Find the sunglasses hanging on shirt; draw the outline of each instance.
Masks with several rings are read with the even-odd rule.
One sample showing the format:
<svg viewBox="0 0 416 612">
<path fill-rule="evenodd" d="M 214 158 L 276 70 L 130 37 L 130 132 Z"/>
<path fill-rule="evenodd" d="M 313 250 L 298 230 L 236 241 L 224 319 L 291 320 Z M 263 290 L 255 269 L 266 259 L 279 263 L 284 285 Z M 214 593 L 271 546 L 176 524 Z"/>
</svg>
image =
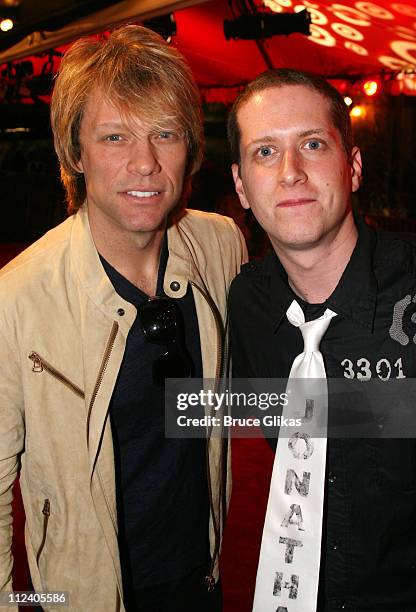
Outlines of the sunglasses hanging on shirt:
<svg viewBox="0 0 416 612">
<path fill-rule="evenodd" d="M 163 296 L 153 298 L 138 308 L 139 321 L 146 341 L 167 347 L 166 352 L 156 359 L 153 365 L 153 381 L 158 386 L 163 386 L 166 378 L 190 378 L 193 374 L 193 365 L 185 345 L 182 313 L 174 301 L 169 298 Z"/>
</svg>

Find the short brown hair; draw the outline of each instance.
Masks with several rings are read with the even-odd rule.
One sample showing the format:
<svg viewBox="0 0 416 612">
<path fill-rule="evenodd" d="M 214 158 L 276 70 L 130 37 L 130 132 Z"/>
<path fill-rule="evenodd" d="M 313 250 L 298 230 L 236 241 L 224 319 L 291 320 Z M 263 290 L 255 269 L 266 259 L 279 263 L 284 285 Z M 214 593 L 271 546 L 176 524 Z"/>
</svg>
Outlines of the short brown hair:
<svg viewBox="0 0 416 612">
<path fill-rule="evenodd" d="M 261 74 L 251 81 L 235 101 L 228 117 L 228 136 L 233 163 L 240 163 L 240 141 L 241 135 L 237 117 L 239 109 L 255 94 L 266 89 L 288 85 L 302 85 L 315 91 L 328 100 L 331 118 L 334 125 L 340 133 L 343 146 L 349 159 L 353 148 L 352 127 L 348 109 L 340 93 L 322 77 L 301 71 L 283 68 L 269 70 Z"/>
<path fill-rule="evenodd" d="M 144 27 L 132 25 L 124 25 L 114 30 L 108 37 L 79 39 L 64 55 L 55 85 L 51 103 L 51 121 L 56 152 L 60 162 L 61 178 L 66 191 L 69 214 L 76 212 L 86 198 L 86 188 L 84 176 L 77 167 L 80 157 L 79 131 L 86 102 L 93 88 L 99 88 L 110 101 L 124 113 L 137 115 L 153 124 L 158 123 L 162 130 L 167 121 L 176 124 L 185 134 L 187 146 L 186 180 L 199 168 L 202 159 L 203 135 L 199 93 L 191 72 L 182 55 L 175 49 L 169 46 L 158 34 Z"/>
</svg>

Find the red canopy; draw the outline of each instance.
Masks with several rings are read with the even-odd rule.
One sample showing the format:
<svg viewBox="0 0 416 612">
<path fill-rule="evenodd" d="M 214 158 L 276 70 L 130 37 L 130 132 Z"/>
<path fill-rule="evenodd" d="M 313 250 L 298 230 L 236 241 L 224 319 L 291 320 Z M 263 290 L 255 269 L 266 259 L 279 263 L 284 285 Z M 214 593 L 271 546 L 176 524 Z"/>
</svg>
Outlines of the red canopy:
<svg viewBox="0 0 416 612">
<path fill-rule="evenodd" d="M 223 31 L 223 20 L 234 18 L 228 0 L 216 0 L 195 4 L 199 0 L 123 0 L 87 17 L 68 24 L 59 31 L 34 33 L 13 47 L 0 54 L 0 62 L 16 58 L 23 58 L 70 41 L 82 35 L 103 31 L 111 24 L 126 20 L 137 21 L 174 10 L 177 28 L 174 44 L 187 56 L 206 101 L 231 101 L 236 96 L 234 87 L 246 82 L 270 66 L 299 68 L 320 74 L 326 77 L 352 80 L 376 75 L 389 81 L 394 79 L 389 86 L 392 93 L 416 94 L 416 1 L 410 0 L 406 3 L 391 3 L 384 0 L 373 2 L 345 0 L 341 3 L 324 0 L 316 2 L 289 0 L 263 0 L 268 10 L 276 13 L 295 12 L 307 9 L 311 16 L 311 36 L 298 34 L 272 36 L 264 41 L 238 40 L 226 41 Z M 262 0 L 255 0 L 259 8 L 265 10 Z"/>
<path fill-rule="evenodd" d="M 338 3 L 328 0 L 295 2 L 291 0 L 265 0 L 266 6 L 276 12 L 308 10 L 312 17 L 311 36 L 297 34 L 275 36 L 264 41 L 263 47 L 273 67 L 295 67 L 335 78 L 373 76 L 386 74 L 390 79 L 397 72 L 403 71 L 395 85 L 394 94 L 405 89 L 407 94 L 416 94 L 416 3 L 392 3 L 382 0 L 376 3 L 363 1 Z M 255 41 L 237 40 L 226 41 L 223 32 L 223 20 L 232 18 L 231 10 L 225 1 L 214 0 L 175 13 L 177 28 L 176 44 L 189 60 L 199 83 L 205 90 L 206 97 L 210 100 L 209 88 L 216 88 L 215 98 L 219 98 L 217 88 L 227 87 L 249 80 L 268 67 Z"/>
</svg>

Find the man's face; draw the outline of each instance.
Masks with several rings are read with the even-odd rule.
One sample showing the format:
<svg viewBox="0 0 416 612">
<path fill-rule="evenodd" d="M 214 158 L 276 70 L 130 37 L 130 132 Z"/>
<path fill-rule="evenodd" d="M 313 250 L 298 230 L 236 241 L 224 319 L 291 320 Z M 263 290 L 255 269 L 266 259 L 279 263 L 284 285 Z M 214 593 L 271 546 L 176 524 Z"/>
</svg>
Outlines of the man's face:
<svg viewBox="0 0 416 612">
<path fill-rule="evenodd" d="M 340 134 L 331 121 L 328 102 L 321 94 L 301 85 L 286 85 L 281 87 L 270 88 L 253 95 L 238 111 L 238 122 L 241 135 L 240 148 L 241 160 L 240 169 L 235 163 L 232 168 L 237 192 L 243 208 L 251 208 L 260 225 L 264 228 L 276 250 L 306 250 L 324 242 L 333 242 L 350 211 L 351 192 L 358 189 L 361 175 L 361 162 L 359 150 L 355 148 L 350 163 L 343 147 Z"/>
<path fill-rule="evenodd" d="M 175 127 L 167 125 L 164 131 L 157 130 L 134 115 L 126 117 L 97 90 L 90 95 L 85 107 L 80 129 L 81 156 L 78 169 L 84 173 L 90 219 L 99 231 L 109 234 L 116 232 L 118 236 L 126 236 L 132 232 L 153 232 L 164 226 L 167 216 L 180 200 L 182 193 L 187 154 L 184 136 Z"/>
</svg>

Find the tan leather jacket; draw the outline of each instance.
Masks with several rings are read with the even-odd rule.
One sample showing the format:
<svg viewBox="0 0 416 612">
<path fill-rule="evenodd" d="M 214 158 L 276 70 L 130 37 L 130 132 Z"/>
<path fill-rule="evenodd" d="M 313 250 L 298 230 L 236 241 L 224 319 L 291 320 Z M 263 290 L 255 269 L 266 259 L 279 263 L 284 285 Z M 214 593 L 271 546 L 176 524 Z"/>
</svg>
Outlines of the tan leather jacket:
<svg viewBox="0 0 416 612">
<path fill-rule="evenodd" d="M 125 348 L 127 335 L 136 315 L 135 307 L 121 298 L 114 290 L 102 267 L 90 233 L 87 211 L 83 209 L 48 233 L 0 271 L 0 589 L 11 591 L 11 514 L 12 486 L 21 463 L 20 481 L 26 514 L 26 545 L 34 588 L 38 591 L 68 591 L 70 599 L 69 609 L 85 612 L 110 612 L 124 610 L 118 548 L 112 437 L 108 414 L 108 407 Z M 204 378 L 220 376 L 224 354 L 224 335 L 227 289 L 247 254 L 241 234 L 231 219 L 197 211 L 187 211 L 178 223 L 168 229 L 169 257 L 164 282 L 165 293 L 173 298 L 184 296 L 189 281 L 192 287 L 199 322 Z M 229 487 L 223 476 L 228 472 L 224 440 L 212 438 L 207 442 L 211 499 L 210 540 L 213 559 L 212 575 L 218 578 L 218 554 Z M 179 281 L 179 291 L 171 290 L 172 281 Z M 44 610 L 55 610 L 53 606 L 44 605 Z"/>
</svg>

